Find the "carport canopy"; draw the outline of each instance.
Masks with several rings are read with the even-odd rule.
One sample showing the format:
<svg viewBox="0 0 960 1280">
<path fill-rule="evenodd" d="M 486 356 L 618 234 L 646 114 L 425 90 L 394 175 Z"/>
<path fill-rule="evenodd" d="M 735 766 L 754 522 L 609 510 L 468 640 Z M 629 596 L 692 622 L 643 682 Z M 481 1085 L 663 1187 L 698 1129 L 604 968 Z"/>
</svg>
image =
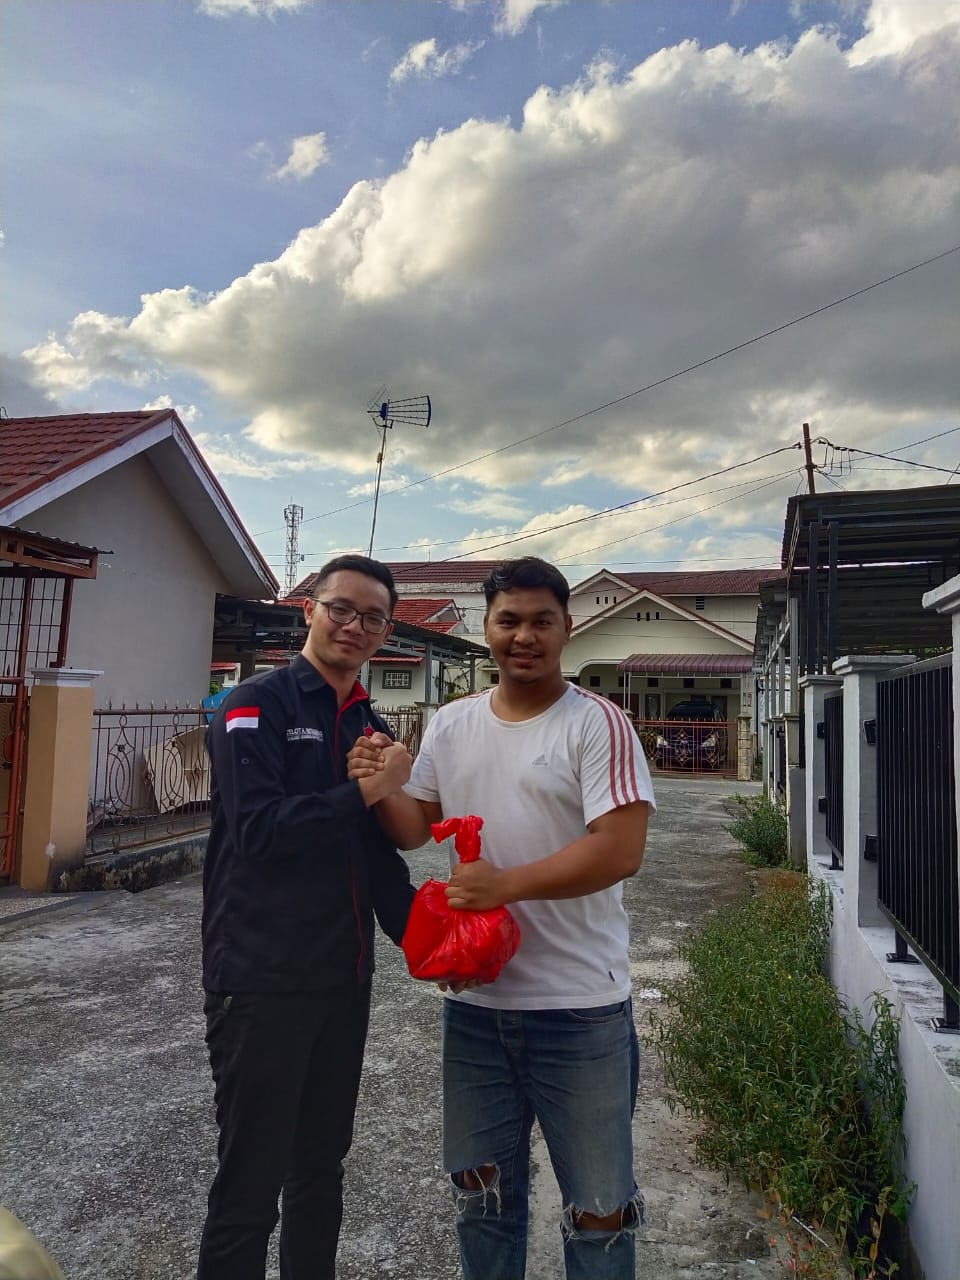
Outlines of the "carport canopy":
<svg viewBox="0 0 960 1280">
<path fill-rule="evenodd" d="M 709 655 L 694 653 L 679 654 L 634 654 L 619 663 L 617 669 L 618 673 L 641 673 L 656 676 L 718 675 L 723 676 L 749 673 L 753 668 L 753 656 L 749 654 L 731 654 Z"/>
</svg>

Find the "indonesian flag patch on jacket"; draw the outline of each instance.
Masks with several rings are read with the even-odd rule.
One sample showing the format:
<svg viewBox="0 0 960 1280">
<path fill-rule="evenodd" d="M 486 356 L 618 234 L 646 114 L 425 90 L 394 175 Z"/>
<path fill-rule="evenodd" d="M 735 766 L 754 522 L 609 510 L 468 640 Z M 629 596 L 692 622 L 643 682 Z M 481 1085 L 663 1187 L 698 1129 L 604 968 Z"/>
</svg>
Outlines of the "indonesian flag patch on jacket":
<svg viewBox="0 0 960 1280">
<path fill-rule="evenodd" d="M 226 729 L 228 733 L 235 729 L 241 728 L 250 729 L 257 729 L 259 724 L 260 707 L 239 707 L 226 711 Z"/>
</svg>

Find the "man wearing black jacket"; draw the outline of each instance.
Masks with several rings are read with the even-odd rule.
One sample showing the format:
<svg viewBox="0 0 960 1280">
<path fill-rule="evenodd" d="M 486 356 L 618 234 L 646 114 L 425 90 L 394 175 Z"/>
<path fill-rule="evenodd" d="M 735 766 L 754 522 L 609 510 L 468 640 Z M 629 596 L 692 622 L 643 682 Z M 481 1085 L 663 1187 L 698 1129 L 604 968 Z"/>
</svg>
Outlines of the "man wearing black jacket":
<svg viewBox="0 0 960 1280">
<path fill-rule="evenodd" d="M 290 665 L 245 681 L 219 707 L 206 738 L 212 764 L 211 829 L 204 869 L 203 974 L 209 1055 L 215 1084 L 219 1168 L 210 1190 L 197 1280 L 264 1280 L 267 1247 L 282 1196 L 280 1263 L 282 1280 L 333 1280 L 342 1210 L 342 1161 L 350 1147 L 369 1012 L 373 961 L 373 917 L 399 945 L 413 895 L 407 867 L 370 810 L 410 777 L 411 756 L 399 742 L 385 749 L 383 771 L 359 782 L 347 780 L 346 753 L 363 733 L 387 731 L 357 680 L 358 671 L 387 637 L 397 596 L 389 568 L 360 555 L 335 558 L 321 570 L 314 598 L 304 606 L 309 631 L 302 653 Z"/>
</svg>

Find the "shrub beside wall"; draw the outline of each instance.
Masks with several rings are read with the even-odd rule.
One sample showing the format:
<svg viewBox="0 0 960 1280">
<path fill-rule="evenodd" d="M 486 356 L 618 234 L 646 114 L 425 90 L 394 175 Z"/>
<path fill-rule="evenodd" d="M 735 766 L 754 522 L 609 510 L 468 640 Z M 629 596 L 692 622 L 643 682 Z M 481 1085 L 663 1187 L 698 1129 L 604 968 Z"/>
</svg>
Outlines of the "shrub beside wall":
<svg viewBox="0 0 960 1280">
<path fill-rule="evenodd" d="M 667 989 L 668 1013 L 651 1015 L 657 1049 L 677 1102 L 700 1119 L 698 1153 L 706 1163 L 737 1175 L 769 1196 L 788 1221 L 795 1217 L 808 1226 L 792 1239 L 794 1273 L 811 1276 L 836 1275 L 835 1265 L 845 1244 L 858 1276 L 892 1275 L 897 1264 L 883 1261 L 885 1218 L 904 1218 L 910 1195 L 901 1171 L 904 1088 L 897 1058 L 898 1025 L 885 998 L 876 995 L 872 1027 L 842 1005 L 823 970 L 830 925 L 830 898 L 824 886 L 801 884 L 747 900 L 717 913 L 699 934 L 680 948 L 687 967 L 685 976 Z"/>
</svg>

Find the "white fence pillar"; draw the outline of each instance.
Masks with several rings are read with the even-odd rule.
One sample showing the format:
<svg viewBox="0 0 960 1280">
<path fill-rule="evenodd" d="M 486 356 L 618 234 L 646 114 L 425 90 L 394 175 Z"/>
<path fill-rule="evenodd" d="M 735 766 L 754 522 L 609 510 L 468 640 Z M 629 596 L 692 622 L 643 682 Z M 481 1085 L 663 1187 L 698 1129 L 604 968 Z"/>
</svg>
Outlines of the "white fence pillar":
<svg viewBox="0 0 960 1280">
<path fill-rule="evenodd" d="M 826 796 L 825 757 L 825 742 L 817 730 L 824 719 L 824 699 L 841 688 L 842 680 L 838 677 L 811 675 L 800 680 L 804 701 L 805 731 L 805 819 L 807 858 L 808 866 L 817 863 L 826 869 L 832 865 L 832 853 L 827 840 L 825 815 L 820 809 L 820 798 Z"/>
<path fill-rule="evenodd" d="M 876 719 L 878 678 L 886 672 L 913 662 L 915 656 L 902 654 L 841 656 L 833 665 L 833 672 L 843 680 L 843 796 L 844 800 L 843 861 L 844 894 L 848 902 L 857 904 L 857 922 L 862 928 L 886 924 L 878 904 L 877 863 L 864 858 L 866 837 L 877 835 L 877 771 L 876 746 L 867 743 L 863 722 Z"/>
</svg>

